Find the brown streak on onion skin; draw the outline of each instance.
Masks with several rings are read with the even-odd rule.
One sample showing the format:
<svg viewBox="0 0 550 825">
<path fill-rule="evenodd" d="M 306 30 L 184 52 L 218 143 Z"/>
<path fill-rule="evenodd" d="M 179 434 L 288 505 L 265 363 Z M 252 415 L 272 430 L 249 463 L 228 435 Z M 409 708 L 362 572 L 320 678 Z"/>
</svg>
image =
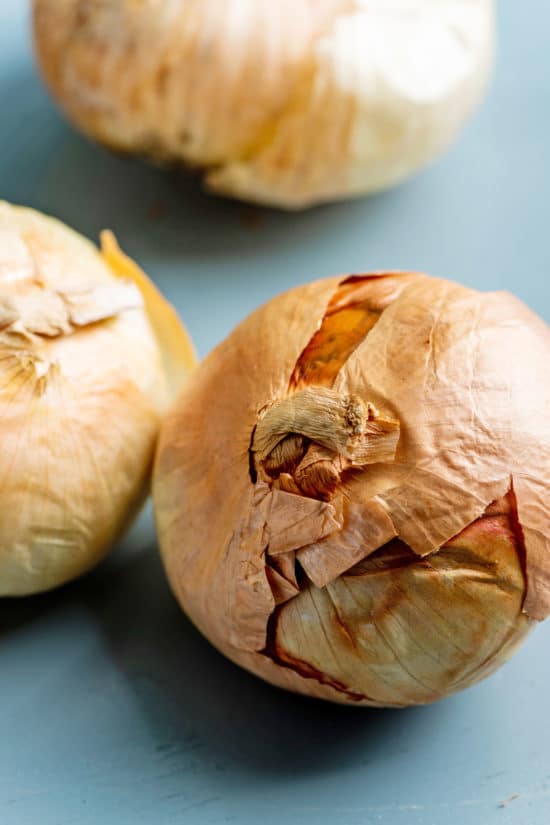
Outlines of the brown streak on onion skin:
<svg viewBox="0 0 550 825">
<path fill-rule="evenodd" d="M 479 580 L 497 578 L 501 592 L 508 592 L 512 598 L 517 598 L 517 586 L 501 577 L 498 561 L 480 556 L 476 547 L 485 543 L 506 541 L 510 551 L 517 553 L 518 563 L 521 558 L 521 541 L 516 531 L 517 518 L 512 490 L 506 496 L 490 504 L 484 515 L 468 526 L 434 557 L 439 567 L 434 569 L 429 557 L 421 558 L 401 541 L 394 540 L 344 574 L 344 578 L 368 575 L 388 576 L 407 568 L 423 571 L 423 577 L 433 578 L 434 598 L 437 590 L 445 586 L 445 578 L 451 583 L 455 571 L 460 571 L 462 586 L 468 590 L 468 570 L 474 584 Z M 307 652 L 300 656 L 286 648 L 281 634 L 277 635 L 286 607 L 282 605 L 276 609 L 270 628 L 271 638 L 265 652 L 275 656 L 275 661 L 295 665 L 302 676 L 310 667 L 313 677 L 346 692 L 351 690 L 342 676 L 332 672 L 321 672 L 314 663 L 307 661 Z M 335 602 L 325 617 L 326 627 L 330 626 L 334 634 L 332 638 L 340 638 L 340 653 L 348 648 L 350 657 L 361 657 L 362 653 L 353 625 L 344 619 Z M 375 627 L 389 615 L 399 616 L 405 592 L 388 584 L 381 602 L 373 604 L 371 615 L 363 614 L 363 621 L 372 621 Z M 469 669 L 463 666 L 457 681 L 450 670 L 445 694 L 464 688 L 477 681 L 485 670 L 489 672 L 496 658 L 492 649 L 487 657 Z M 502 649 L 517 646 L 531 625 L 521 614 L 521 599 L 518 599 L 518 628 L 511 625 L 502 642 Z M 479 621 L 476 633 L 469 639 L 473 650 L 482 649 L 486 642 L 486 627 Z M 441 693 L 427 690 L 420 701 L 431 702 L 441 698 Z M 415 628 L 403 625 L 402 633 L 410 632 L 413 641 Z M 409 586 L 414 588 L 414 578 L 410 579 Z M 474 595 L 467 595 L 466 600 L 471 600 Z M 403 668 L 407 669 L 407 662 L 402 662 Z M 358 693 L 356 686 L 350 693 Z"/>
<path fill-rule="evenodd" d="M 249 475 L 252 485 L 256 484 L 258 476 L 256 466 L 255 458 L 253 449 L 254 439 L 257 424 L 252 428 L 248 449 L 248 467 Z"/>
<path fill-rule="evenodd" d="M 512 479 L 510 491 L 504 502 L 504 507 L 504 511 L 509 514 L 511 528 L 514 533 L 516 539 L 518 556 L 524 578 L 526 582 L 528 581 L 527 562 L 527 556 L 524 532 L 519 519 L 517 498 L 514 489 L 513 481 Z M 525 597 L 522 608 L 525 612 Z M 508 510 L 505 509 L 508 506 Z"/>
<path fill-rule="evenodd" d="M 380 275 L 354 275 L 343 280 L 331 299 L 319 327 L 298 359 L 289 383 L 289 388 L 291 392 L 308 385 L 332 386 L 339 371 L 357 347 L 374 327 L 385 308 L 402 292 L 411 276 L 407 273 L 380 273 Z M 373 280 L 378 280 L 375 291 L 371 288 Z M 367 295 L 361 294 L 364 286 L 368 287 Z"/>
<path fill-rule="evenodd" d="M 282 667 L 290 669 L 305 679 L 312 679 L 323 685 L 329 686 L 353 702 L 363 702 L 369 698 L 357 692 L 350 691 L 346 686 L 317 670 L 308 663 L 291 656 L 279 646 L 277 639 L 277 624 L 280 608 L 276 608 L 268 622 L 266 647 L 261 653 Z"/>
</svg>

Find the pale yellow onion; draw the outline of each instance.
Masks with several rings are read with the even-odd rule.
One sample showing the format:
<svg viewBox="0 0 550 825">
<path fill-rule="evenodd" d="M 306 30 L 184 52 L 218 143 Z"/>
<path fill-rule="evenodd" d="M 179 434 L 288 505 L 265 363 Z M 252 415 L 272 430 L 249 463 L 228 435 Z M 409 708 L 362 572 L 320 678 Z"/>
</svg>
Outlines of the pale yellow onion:
<svg viewBox="0 0 550 825">
<path fill-rule="evenodd" d="M 202 170 L 206 186 L 220 193 L 289 208 L 371 192 L 395 184 L 434 157 L 450 143 L 483 95 L 493 58 L 494 0 L 213 0 L 121 0 L 115 4 L 91 0 L 34 0 L 34 24 L 37 55 L 47 84 L 72 121 L 92 137 L 116 149 L 150 156 L 156 160 L 188 164 Z"/>
<path fill-rule="evenodd" d="M 202 362 L 162 427 L 153 480 L 153 494 L 163 560 L 174 595 L 199 628 L 226 656 L 276 685 L 334 701 L 393 706 L 430 702 L 474 683 L 504 663 L 534 624 L 550 612 L 550 333 L 548 327 L 515 298 L 505 293 L 484 294 L 426 275 L 404 273 L 323 280 L 289 291 L 252 314 Z"/>
<path fill-rule="evenodd" d="M 0 201 L 0 596 L 24 595 L 50 589 L 85 572 L 106 554 L 143 502 L 148 489 L 151 462 L 161 418 L 194 362 L 193 349 L 174 311 L 137 267 L 120 252 L 112 235 L 105 232 L 103 252 L 59 222 L 34 211 Z"/>
</svg>

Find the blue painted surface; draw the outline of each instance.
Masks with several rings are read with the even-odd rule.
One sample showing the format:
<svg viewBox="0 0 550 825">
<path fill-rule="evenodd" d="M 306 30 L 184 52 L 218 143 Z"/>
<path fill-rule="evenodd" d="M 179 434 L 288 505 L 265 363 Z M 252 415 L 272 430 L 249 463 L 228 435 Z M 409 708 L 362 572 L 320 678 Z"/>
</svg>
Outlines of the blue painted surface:
<svg viewBox="0 0 550 825">
<path fill-rule="evenodd" d="M 486 683 L 435 706 L 398 712 L 337 708 L 283 694 L 235 668 L 209 647 L 182 615 L 169 594 L 158 559 L 150 513 L 146 512 L 113 557 L 86 579 L 47 597 L 0 605 L 0 824 L 5 825 L 173 825 L 340 823 L 347 825 L 548 825 L 550 819 L 549 625 L 538 628 L 514 661 Z M 245 207 L 203 196 L 193 181 L 178 179 L 130 160 L 112 157 L 73 133 L 55 113 L 33 71 L 24 2 L 5 0 L 0 4 L 0 196 L 51 212 L 93 238 L 104 225 L 114 228 L 124 247 L 142 263 L 183 313 L 203 355 L 257 304 L 290 285 L 335 272 L 387 267 L 419 268 L 486 289 L 512 289 L 550 321 L 549 191 L 550 61 L 547 45 L 550 11 L 545 1 L 501 2 L 501 48 L 497 78 L 486 105 L 448 156 L 398 190 L 364 201 L 320 208 L 297 216 L 260 211 L 254 230 Z"/>
</svg>

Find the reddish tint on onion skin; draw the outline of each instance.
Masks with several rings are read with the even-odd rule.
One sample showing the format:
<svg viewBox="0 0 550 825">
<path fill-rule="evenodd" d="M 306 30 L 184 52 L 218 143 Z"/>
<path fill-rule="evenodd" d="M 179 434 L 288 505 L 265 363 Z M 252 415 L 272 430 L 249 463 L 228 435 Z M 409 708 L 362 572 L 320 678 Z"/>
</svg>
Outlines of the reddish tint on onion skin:
<svg viewBox="0 0 550 825">
<path fill-rule="evenodd" d="M 309 583 L 299 596 L 276 609 L 271 621 L 267 654 L 308 678 L 321 678 L 353 699 L 368 697 L 375 703 L 386 704 L 390 700 L 398 704 L 428 703 L 475 683 L 501 665 L 524 639 L 533 623 L 521 612 L 525 590 L 521 542 L 514 523 L 512 493 L 490 507 L 486 516 L 477 520 L 434 555 L 420 558 L 402 542 L 395 539 L 322 590 Z M 331 621 L 315 621 L 315 617 L 329 613 Z"/>
</svg>

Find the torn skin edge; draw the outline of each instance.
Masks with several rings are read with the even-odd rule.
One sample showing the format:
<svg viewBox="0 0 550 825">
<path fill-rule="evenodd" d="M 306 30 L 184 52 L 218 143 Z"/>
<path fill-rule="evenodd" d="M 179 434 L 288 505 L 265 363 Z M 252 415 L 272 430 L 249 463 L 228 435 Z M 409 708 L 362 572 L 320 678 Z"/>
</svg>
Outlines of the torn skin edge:
<svg viewBox="0 0 550 825">
<path fill-rule="evenodd" d="M 522 506 L 516 486 L 516 481 L 513 476 L 511 481 L 516 510 L 517 524 L 517 532 L 521 542 L 522 551 L 524 555 L 524 574 L 526 581 L 526 592 L 523 605 L 523 613 L 533 620 L 540 622 L 548 618 L 550 611 L 550 583 L 547 568 L 542 560 L 548 551 L 548 539 L 536 527 L 531 527 L 523 522 L 521 514 Z M 517 478 L 517 487 L 521 486 L 520 478 Z"/>
<path fill-rule="evenodd" d="M 27 335 L 30 340 L 39 339 L 53 340 L 74 334 L 80 330 L 112 319 L 127 311 L 142 308 L 144 304 L 143 297 L 133 282 L 120 280 L 113 284 L 94 284 L 71 289 L 56 289 L 45 287 L 33 287 L 25 292 L 9 296 L 0 296 L 0 331 L 4 336 L 11 333 Z"/>
<path fill-rule="evenodd" d="M 415 273 L 378 273 L 347 276 L 339 284 L 326 306 L 324 314 L 317 328 L 299 356 L 288 383 L 288 392 L 295 392 L 308 386 L 333 386 L 339 372 L 374 327 L 385 310 L 401 293 L 407 284 L 419 276 Z M 384 281 L 387 288 L 379 290 L 368 289 L 373 280 Z"/>
<path fill-rule="evenodd" d="M 294 670 L 301 678 L 312 679 L 341 693 L 353 702 L 366 702 L 372 705 L 378 704 L 367 696 L 361 694 L 347 685 L 323 673 L 303 660 L 292 656 L 277 643 L 277 626 L 284 603 L 276 605 L 275 609 L 269 620 L 266 647 L 260 653 L 267 656 L 280 666 Z M 490 518 L 496 515 L 505 515 L 509 520 L 510 530 L 514 537 L 519 564 L 522 562 L 521 530 L 518 530 L 515 499 L 512 486 L 507 493 L 487 506 L 482 516 L 475 519 L 454 537 L 449 543 L 471 527 L 486 517 Z M 410 554 L 407 564 L 423 564 L 430 557 L 420 556 L 407 546 Z M 354 640 L 341 616 L 337 612 L 334 618 L 353 645 Z M 487 658 L 483 678 L 491 674 L 495 668 L 491 663 L 494 653 Z M 507 647 L 510 642 L 510 636 L 504 640 L 502 647 Z M 305 572 L 297 559 L 297 566 L 304 576 Z M 387 543 L 380 546 L 377 550 L 383 552 Z M 449 544 L 445 543 L 437 552 L 446 548 Z M 365 560 L 371 555 L 367 553 Z M 510 654 L 516 649 L 512 647 Z M 525 580 L 522 565 L 522 573 Z"/>
<path fill-rule="evenodd" d="M 360 563 L 397 536 L 394 526 L 386 511 L 372 499 L 357 502 L 356 508 L 349 502 L 345 508 L 343 526 L 341 531 L 320 541 L 301 548 L 296 552 L 297 558 L 309 579 L 318 588 L 324 587 Z"/>
<path fill-rule="evenodd" d="M 343 511 L 341 497 L 335 497 L 331 503 L 283 491 L 260 481 L 256 486 L 257 491 L 264 491 L 266 503 L 268 507 L 264 529 L 264 543 L 272 556 L 289 553 L 297 547 L 304 546 L 340 530 L 342 526 Z M 288 518 L 291 513 L 292 519 Z"/>
<path fill-rule="evenodd" d="M 285 593 L 279 591 L 281 582 L 275 580 L 275 574 L 280 578 L 280 573 L 269 566 L 268 557 L 269 544 L 264 549 L 265 575 L 273 595 L 274 609 L 267 621 L 265 648 L 259 652 L 271 659 L 275 664 L 293 670 L 297 675 L 307 679 L 315 679 L 319 684 L 329 686 L 344 696 L 355 702 L 368 702 L 372 704 L 377 704 L 365 696 L 349 689 L 344 685 L 332 679 L 306 663 L 284 657 L 277 652 L 276 632 L 277 618 L 281 608 L 288 599 L 283 597 L 289 592 L 289 583 L 286 579 Z M 332 304 L 342 285 L 350 283 L 359 283 L 375 278 L 384 278 L 382 273 L 370 275 L 346 277 L 341 281 L 327 305 L 314 334 L 302 352 L 294 369 L 288 384 L 290 392 L 293 387 L 293 379 L 301 362 L 311 343 L 319 333 Z M 251 434 L 248 451 L 249 459 L 249 474 L 252 484 L 256 485 L 258 481 L 258 472 L 254 447 L 257 430 L 257 424 L 253 429 Z M 340 365 L 339 370 L 344 365 L 352 353 L 366 337 L 375 324 L 372 324 L 349 352 L 346 349 L 346 356 Z M 344 308 L 353 302 L 350 290 L 350 300 L 344 304 Z M 338 372 L 332 377 L 336 378 Z M 382 314 L 383 308 L 378 316 Z"/>
<path fill-rule="evenodd" d="M 526 602 L 528 597 L 529 585 L 529 578 L 527 566 L 527 555 L 524 532 L 519 517 L 518 503 L 514 487 L 513 475 L 510 478 L 510 488 L 507 495 L 510 501 L 510 509 L 509 516 L 511 527 L 516 538 L 519 562 L 520 563 L 525 584 L 525 591 L 522 606 L 522 612 L 530 618 L 535 618 L 528 615 L 526 608 Z"/>
<path fill-rule="evenodd" d="M 298 595 L 300 591 L 298 587 L 291 583 L 288 578 L 282 575 L 271 562 L 266 562 L 266 573 L 268 580 L 275 602 L 276 607 L 288 601 Z"/>
<path fill-rule="evenodd" d="M 337 680 L 335 680 L 303 661 L 289 656 L 279 649 L 277 642 L 277 625 L 280 612 L 278 605 L 269 618 L 266 630 L 266 644 L 264 649 L 259 652 L 281 667 L 289 669 L 304 679 L 312 679 L 324 686 L 329 686 L 355 703 L 370 701 L 369 697 L 351 690 L 345 685 Z"/>
<path fill-rule="evenodd" d="M 361 701 L 372 702 L 366 695 L 360 698 L 358 693 L 348 686 L 319 671 L 305 661 L 296 659 L 280 648 L 277 642 L 277 624 L 284 602 L 279 602 L 276 606 L 268 621 L 267 639 L 265 648 L 259 652 L 270 657 L 278 665 L 292 669 L 299 675 L 304 678 L 314 679 L 321 684 L 329 686 L 338 691 L 354 702 Z M 526 588 L 527 584 L 525 569 L 525 550 L 523 542 L 523 534 L 517 513 L 517 505 L 511 478 L 510 487 L 503 497 L 490 502 L 486 506 L 482 515 L 475 518 L 463 528 L 465 530 L 496 509 L 508 515 L 510 522 L 510 527 L 515 537 L 518 556 L 518 561 L 521 567 Z M 414 552 L 411 547 L 411 553 L 420 563 L 424 557 Z M 438 552 L 446 546 L 447 542 L 435 551 Z M 298 560 L 298 568 L 305 574 Z M 457 535 L 451 538 L 449 542 L 460 535 L 461 530 Z M 376 549 L 382 550 L 387 542 Z M 366 554 L 366 558 L 376 550 Z M 350 569 L 356 566 L 354 563 Z"/>
</svg>

